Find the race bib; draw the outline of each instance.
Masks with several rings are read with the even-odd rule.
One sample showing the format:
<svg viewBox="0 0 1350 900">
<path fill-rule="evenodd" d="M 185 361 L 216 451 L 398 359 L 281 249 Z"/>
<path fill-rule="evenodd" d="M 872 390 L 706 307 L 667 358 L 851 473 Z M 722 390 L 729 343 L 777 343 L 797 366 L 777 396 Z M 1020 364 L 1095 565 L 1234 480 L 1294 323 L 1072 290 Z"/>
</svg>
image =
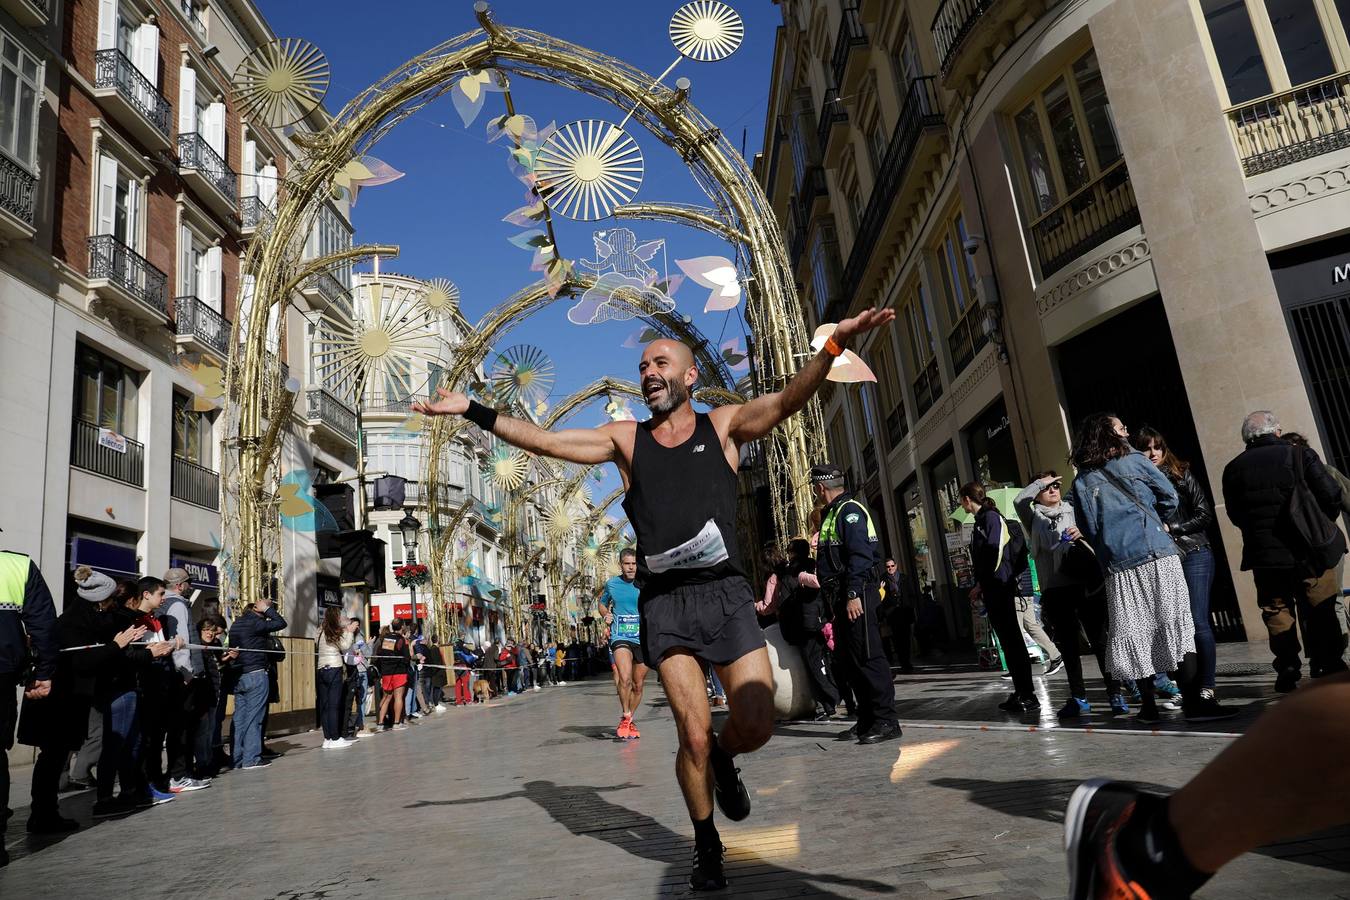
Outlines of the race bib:
<svg viewBox="0 0 1350 900">
<path fill-rule="evenodd" d="M 616 615 L 614 621 L 611 633 L 615 636 L 638 636 L 640 633 L 640 616 L 636 615 Z"/>
<path fill-rule="evenodd" d="M 663 573 L 673 569 L 692 569 L 707 568 L 727 560 L 729 556 L 723 536 L 714 520 L 710 519 L 695 537 L 678 546 L 659 554 L 653 554 L 646 557 L 647 568 L 654 573 Z"/>
</svg>

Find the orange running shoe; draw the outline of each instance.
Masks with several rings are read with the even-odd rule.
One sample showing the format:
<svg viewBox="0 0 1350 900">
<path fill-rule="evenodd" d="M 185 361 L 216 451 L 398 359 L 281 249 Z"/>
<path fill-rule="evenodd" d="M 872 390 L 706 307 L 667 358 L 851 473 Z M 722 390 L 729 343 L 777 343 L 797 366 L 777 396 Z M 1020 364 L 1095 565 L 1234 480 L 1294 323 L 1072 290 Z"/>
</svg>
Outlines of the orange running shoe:
<svg viewBox="0 0 1350 900">
<path fill-rule="evenodd" d="M 616 731 L 616 737 L 623 740 L 629 739 L 631 730 L 631 716 L 625 715 L 621 719 Z"/>
<path fill-rule="evenodd" d="M 640 733 L 633 722 L 631 715 L 628 719 L 628 735 L 629 739 L 637 739 L 641 737 Z"/>
<path fill-rule="evenodd" d="M 1141 792 L 1125 784 L 1095 779 L 1081 784 L 1071 797 L 1066 812 L 1066 848 L 1069 866 L 1071 900 L 1160 900 L 1130 876 L 1116 850 L 1116 836 L 1133 813 Z"/>
</svg>

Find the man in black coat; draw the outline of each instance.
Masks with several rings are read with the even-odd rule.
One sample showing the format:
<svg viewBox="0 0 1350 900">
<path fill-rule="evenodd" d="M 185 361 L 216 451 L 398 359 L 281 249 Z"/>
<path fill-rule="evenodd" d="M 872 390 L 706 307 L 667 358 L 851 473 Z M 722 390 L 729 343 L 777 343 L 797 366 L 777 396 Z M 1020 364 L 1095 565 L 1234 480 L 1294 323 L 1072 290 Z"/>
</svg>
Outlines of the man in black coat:
<svg viewBox="0 0 1350 900">
<path fill-rule="evenodd" d="M 1285 512 L 1295 485 L 1295 454 L 1300 453 L 1304 479 L 1321 510 L 1334 522 L 1340 511 L 1341 489 L 1313 449 L 1293 446 L 1281 438 L 1280 424 L 1272 412 L 1258 411 L 1247 415 L 1241 430 L 1246 449 L 1226 465 L 1221 483 L 1228 516 L 1243 533 L 1242 569 L 1252 571 L 1277 673 L 1276 691 L 1293 691 L 1301 677 L 1300 645 L 1295 629 L 1296 616 L 1300 619 L 1313 678 L 1344 671 L 1345 639 L 1336 615 L 1335 598 L 1342 592 L 1336 567 L 1313 563 L 1297 533 L 1288 524 Z M 1339 552 L 1346 552 L 1343 537 Z"/>
</svg>

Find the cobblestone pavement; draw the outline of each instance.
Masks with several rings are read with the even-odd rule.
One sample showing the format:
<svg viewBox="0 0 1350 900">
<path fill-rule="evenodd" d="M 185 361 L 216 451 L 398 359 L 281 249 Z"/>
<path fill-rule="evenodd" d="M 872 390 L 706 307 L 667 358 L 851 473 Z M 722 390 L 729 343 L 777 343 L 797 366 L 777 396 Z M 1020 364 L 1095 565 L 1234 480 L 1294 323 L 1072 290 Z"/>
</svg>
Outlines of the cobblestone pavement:
<svg viewBox="0 0 1350 900">
<path fill-rule="evenodd" d="M 618 711 L 609 680 L 594 679 L 432 717 L 403 732 L 380 734 L 341 752 L 320 752 L 315 732 L 276 742 L 287 754 L 266 771 L 222 776 L 213 787 L 121 820 L 90 823 L 88 794 L 67 796 L 62 806 L 87 827 L 57 843 L 25 836 L 27 770 L 15 770 L 14 817 L 5 840 L 16 860 L 0 874 L 0 896 L 17 898 L 134 896 L 284 900 L 445 897 L 538 898 L 543 897 L 684 895 L 692 832 L 673 779 L 674 728 L 659 687 L 651 680 L 640 717 L 641 741 L 623 744 L 611 738 Z M 756 806 L 749 820 L 721 825 L 734 897 L 789 896 L 939 898 L 986 896 L 1049 898 L 1066 896 L 1061 821 L 1066 798 L 1080 779 L 1106 774 L 1175 788 L 1230 741 L 1226 736 L 1181 736 L 1098 720 L 1093 729 L 1033 728 L 992 714 L 1008 683 L 967 665 L 931 665 L 897 682 L 904 741 L 868 747 L 832 741 L 844 724 L 782 724 L 767 747 L 741 763 Z M 1350 898 L 1350 829 L 1338 829 L 1250 854 L 1224 871 L 1199 896 L 1213 898 Z M 1273 697 L 1259 649 L 1224 645 L 1219 691 L 1226 702 L 1245 707 L 1243 717 L 1216 727 L 1239 732 Z M 1065 698 L 1063 675 L 1041 681 L 1047 710 Z M 1271 767 L 1297 763 L 1297 747 Z"/>
</svg>

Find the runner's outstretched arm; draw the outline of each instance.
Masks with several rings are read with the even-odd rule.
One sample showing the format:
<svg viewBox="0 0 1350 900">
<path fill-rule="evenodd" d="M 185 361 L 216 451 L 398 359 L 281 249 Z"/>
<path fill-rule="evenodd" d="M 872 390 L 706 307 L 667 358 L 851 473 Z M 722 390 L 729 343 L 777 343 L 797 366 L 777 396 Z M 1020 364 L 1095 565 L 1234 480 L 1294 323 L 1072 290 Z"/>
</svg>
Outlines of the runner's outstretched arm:
<svg viewBox="0 0 1350 900">
<path fill-rule="evenodd" d="M 570 429 L 553 432 L 543 429 L 532 423 L 503 414 L 497 414 L 490 432 L 510 444 L 530 452 L 580 464 L 596 464 L 614 461 L 616 448 L 612 423 L 593 429 Z M 469 409 L 470 400 L 465 394 L 437 388 L 439 399 L 413 402 L 412 409 L 425 415 L 464 415 Z"/>
<path fill-rule="evenodd" d="M 739 444 L 755 440 L 765 435 L 785 419 L 803 409 L 825 380 L 835 357 L 823 348 L 787 384 L 782 391 L 758 397 L 744 404 L 720 407 L 712 414 L 728 417 L 726 433 Z M 840 322 L 832 336 L 835 343 L 841 347 L 846 347 L 849 340 L 860 334 L 889 323 L 895 318 L 895 310 L 873 308 Z"/>
</svg>

